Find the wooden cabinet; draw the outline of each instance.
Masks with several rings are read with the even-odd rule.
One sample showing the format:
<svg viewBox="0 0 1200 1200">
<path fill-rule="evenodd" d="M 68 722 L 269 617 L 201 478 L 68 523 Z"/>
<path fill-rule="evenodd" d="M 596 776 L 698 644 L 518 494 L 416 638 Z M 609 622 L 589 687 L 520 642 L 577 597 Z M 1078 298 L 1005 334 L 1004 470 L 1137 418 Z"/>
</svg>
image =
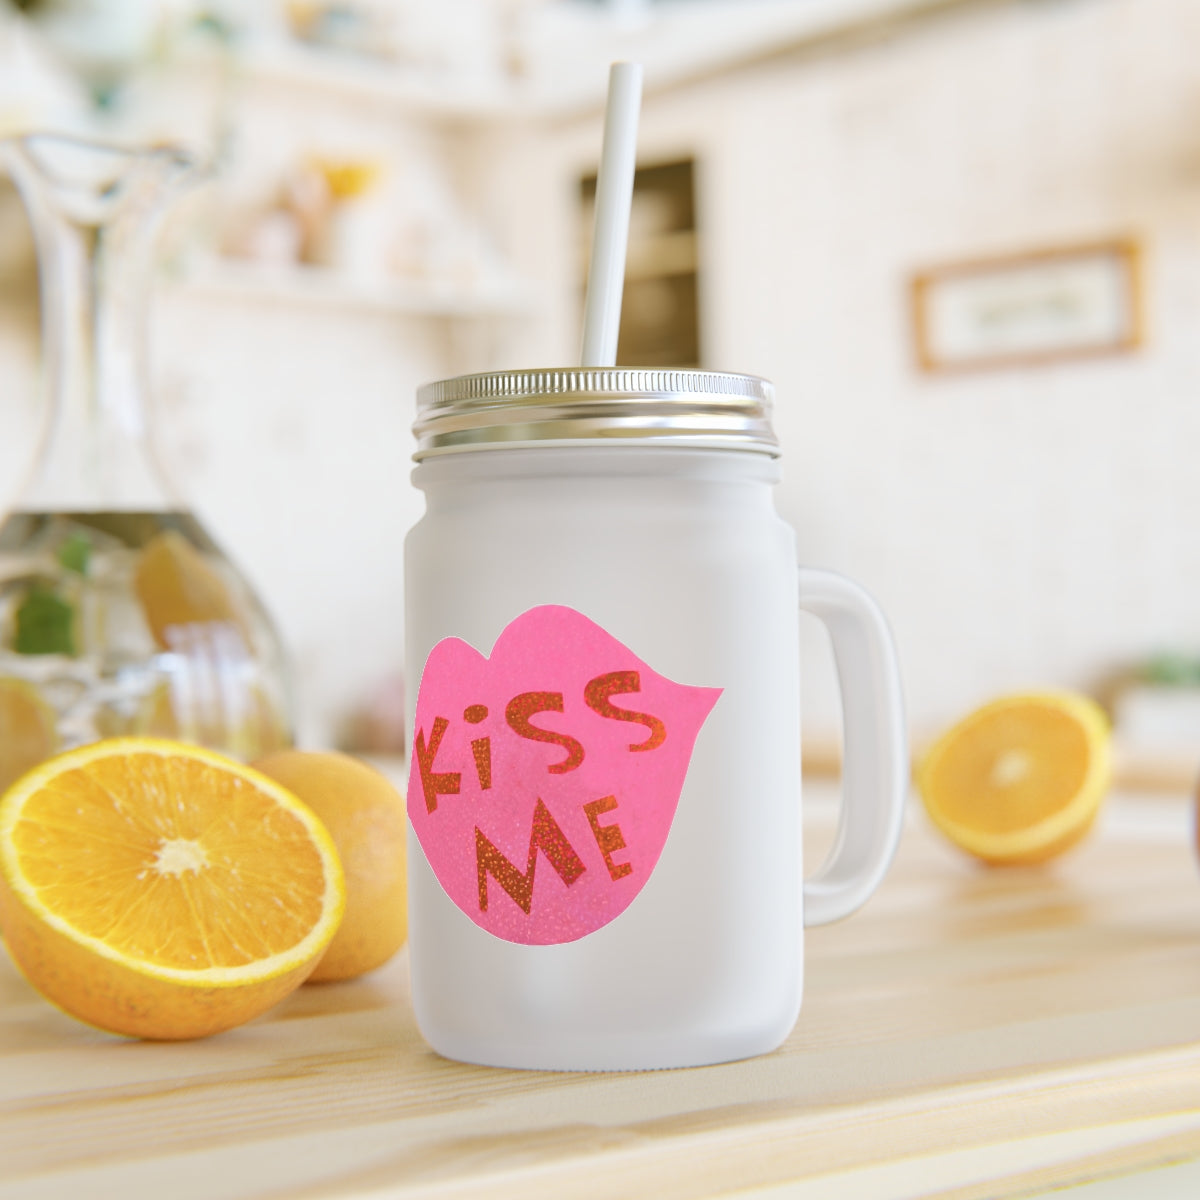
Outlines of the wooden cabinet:
<svg viewBox="0 0 1200 1200">
<path fill-rule="evenodd" d="M 695 367 L 702 364 L 699 324 L 700 276 L 694 188 L 695 163 L 691 158 L 638 167 L 635 176 L 617 359 L 622 365 Z M 581 180 L 582 227 L 584 239 L 583 278 L 585 284 L 597 177 L 590 175 Z"/>
</svg>

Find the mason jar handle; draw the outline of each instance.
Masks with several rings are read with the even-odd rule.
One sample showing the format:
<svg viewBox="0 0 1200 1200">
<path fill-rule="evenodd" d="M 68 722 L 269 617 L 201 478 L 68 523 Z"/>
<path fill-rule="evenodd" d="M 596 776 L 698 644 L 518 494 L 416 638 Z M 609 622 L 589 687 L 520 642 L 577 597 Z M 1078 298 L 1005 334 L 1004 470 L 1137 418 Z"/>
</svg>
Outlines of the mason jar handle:
<svg viewBox="0 0 1200 1200">
<path fill-rule="evenodd" d="M 844 745 L 841 816 L 834 846 L 818 874 L 804 884 L 804 925 L 821 925 L 846 917 L 862 905 L 880 884 L 894 855 L 900 837 L 908 789 L 909 763 L 902 692 L 897 658 L 889 627 L 878 605 L 860 585 L 836 573 L 801 566 L 799 573 L 800 608 L 820 618 L 830 634 L 842 699 Z"/>
</svg>

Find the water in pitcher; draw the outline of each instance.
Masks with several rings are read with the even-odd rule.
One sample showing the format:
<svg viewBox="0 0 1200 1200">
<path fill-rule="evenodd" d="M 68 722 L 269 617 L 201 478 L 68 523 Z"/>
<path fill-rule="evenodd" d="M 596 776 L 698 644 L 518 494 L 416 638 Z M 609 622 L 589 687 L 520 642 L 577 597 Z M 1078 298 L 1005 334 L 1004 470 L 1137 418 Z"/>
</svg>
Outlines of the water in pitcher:
<svg viewBox="0 0 1200 1200">
<path fill-rule="evenodd" d="M 0 723 L 6 732 L 0 750 L 0 787 L 57 750 L 105 737 L 128 735 L 168 737 L 200 743 L 246 760 L 290 742 L 286 699 L 276 640 L 263 608 L 194 517 L 187 511 L 17 512 L 0 525 Z"/>
<path fill-rule="evenodd" d="M 157 232 L 168 208 L 204 171 L 186 151 L 166 146 L 126 149 L 64 135 L 33 134 L 0 141 L 0 157 L 22 194 L 37 243 L 44 368 L 45 426 L 38 453 L 11 513 L 0 525 L 0 788 L 56 751 L 112 736 L 163 737 L 197 743 L 245 760 L 289 743 L 291 722 L 283 646 L 252 589 L 193 516 L 153 449 L 145 325 Z"/>
</svg>

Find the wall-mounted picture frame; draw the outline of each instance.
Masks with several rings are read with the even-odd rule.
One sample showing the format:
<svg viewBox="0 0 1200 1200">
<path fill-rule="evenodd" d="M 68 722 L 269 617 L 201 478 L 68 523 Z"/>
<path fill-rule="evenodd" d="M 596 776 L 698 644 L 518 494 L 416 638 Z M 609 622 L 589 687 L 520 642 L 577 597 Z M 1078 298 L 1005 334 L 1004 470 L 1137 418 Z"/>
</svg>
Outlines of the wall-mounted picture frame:
<svg viewBox="0 0 1200 1200">
<path fill-rule="evenodd" d="M 1141 249 L 1135 237 L 1117 238 L 942 265 L 920 271 L 912 277 L 910 291 L 916 361 L 921 371 L 933 373 L 994 369 L 1052 363 L 1135 351 L 1144 341 Z"/>
</svg>

